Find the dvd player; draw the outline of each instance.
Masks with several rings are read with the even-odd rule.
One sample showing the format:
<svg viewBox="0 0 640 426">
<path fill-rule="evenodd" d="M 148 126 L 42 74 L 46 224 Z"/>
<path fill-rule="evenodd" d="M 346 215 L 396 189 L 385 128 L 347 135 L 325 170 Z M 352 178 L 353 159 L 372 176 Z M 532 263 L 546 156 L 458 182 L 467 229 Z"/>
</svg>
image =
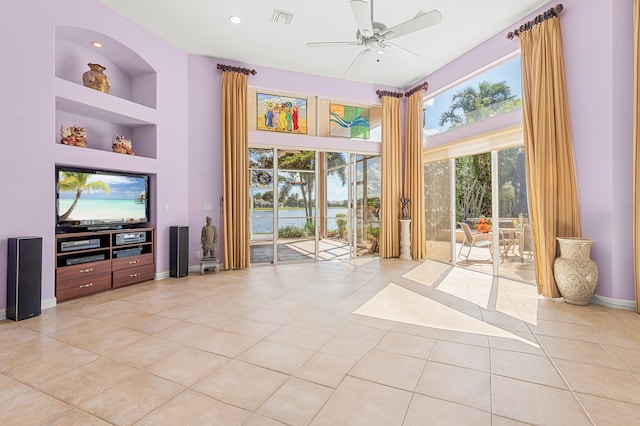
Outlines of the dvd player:
<svg viewBox="0 0 640 426">
<path fill-rule="evenodd" d="M 98 248 L 100 247 L 100 238 L 91 238 L 93 239 L 78 240 L 68 241 L 64 241 L 60 243 L 60 251 L 63 252 L 70 251 L 87 249 Z"/>
<path fill-rule="evenodd" d="M 116 250 L 112 251 L 115 258 L 121 258 L 140 255 L 142 252 L 142 248 L 140 247 L 136 247 L 138 248 L 133 248 Z"/>
<path fill-rule="evenodd" d="M 85 263 L 91 262 L 100 261 L 105 259 L 105 254 L 93 254 L 95 255 L 90 255 L 66 259 L 66 264 L 67 266 Z"/>
</svg>

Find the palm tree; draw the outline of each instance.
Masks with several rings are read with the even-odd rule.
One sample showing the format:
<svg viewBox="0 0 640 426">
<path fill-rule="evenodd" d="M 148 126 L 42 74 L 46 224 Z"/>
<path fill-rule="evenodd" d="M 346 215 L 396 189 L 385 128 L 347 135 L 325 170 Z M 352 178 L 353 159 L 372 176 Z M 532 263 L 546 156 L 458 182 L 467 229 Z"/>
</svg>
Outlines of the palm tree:
<svg viewBox="0 0 640 426">
<path fill-rule="evenodd" d="M 303 204 L 307 218 L 307 223 L 310 227 L 313 223 L 311 218 L 313 215 L 314 201 L 312 197 L 315 185 L 315 173 L 311 173 L 314 169 L 315 151 L 295 151 L 281 156 L 278 160 L 278 167 L 282 169 L 287 169 L 300 170 L 298 171 L 289 171 L 289 179 L 279 179 L 279 199 L 281 203 L 289 196 L 291 189 L 291 181 L 302 182 L 300 189 Z M 327 153 L 327 168 L 330 169 L 329 174 L 337 174 L 343 184 L 346 182 L 346 167 L 338 167 L 346 164 L 346 160 L 343 154 L 335 152 Z"/>
<path fill-rule="evenodd" d="M 110 192 L 110 188 L 104 181 L 96 181 L 87 183 L 88 178 L 93 175 L 88 173 L 68 172 L 61 172 L 62 179 L 59 180 L 58 187 L 59 192 L 70 192 L 75 191 L 76 195 L 72 204 L 66 212 L 58 217 L 58 221 L 65 221 L 69 216 L 77 204 L 83 192 L 87 190 L 92 191 L 102 191 L 109 195 Z"/>
<path fill-rule="evenodd" d="M 449 110 L 444 112 L 440 117 L 439 124 L 443 127 L 447 122 L 453 128 L 490 117 L 499 113 L 512 110 L 521 106 L 521 100 L 512 95 L 510 87 L 504 81 L 493 83 L 485 80 L 480 82 L 477 88 L 470 86 L 464 87 L 453 95 Z"/>
</svg>

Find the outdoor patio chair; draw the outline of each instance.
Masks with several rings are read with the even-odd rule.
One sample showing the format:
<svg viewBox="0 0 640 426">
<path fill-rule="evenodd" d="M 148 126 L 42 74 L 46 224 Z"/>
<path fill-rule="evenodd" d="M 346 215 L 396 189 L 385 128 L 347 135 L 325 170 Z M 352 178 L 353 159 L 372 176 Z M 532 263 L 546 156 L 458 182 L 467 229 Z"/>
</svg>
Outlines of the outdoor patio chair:
<svg viewBox="0 0 640 426">
<path fill-rule="evenodd" d="M 492 236 L 490 233 L 472 233 L 472 232 L 468 224 L 463 222 L 459 222 L 458 224 L 463 231 L 465 238 L 458 254 L 458 258 L 462 256 L 462 252 L 465 247 L 468 247 L 468 251 L 467 251 L 465 256 L 465 260 L 468 260 L 470 254 L 472 249 L 476 247 L 488 248 L 490 253 L 491 259 L 493 259 Z"/>
<path fill-rule="evenodd" d="M 529 260 L 533 259 L 533 246 L 531 224 L 524 224 L 523 229 L 521 235 L 521 239 L 519 247 L 520 251 L 520 255 L 523 260 L 526 257 Z"/>
</svg>

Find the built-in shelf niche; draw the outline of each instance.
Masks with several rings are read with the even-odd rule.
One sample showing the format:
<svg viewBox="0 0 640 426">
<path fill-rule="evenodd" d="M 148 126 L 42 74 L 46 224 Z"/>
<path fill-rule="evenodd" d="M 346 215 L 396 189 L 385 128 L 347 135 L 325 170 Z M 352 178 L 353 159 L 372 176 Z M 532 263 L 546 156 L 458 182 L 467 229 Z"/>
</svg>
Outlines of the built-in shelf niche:
<svg viewBox="0 0 640 426">
<path fill-rule="evenodd" d="M 54 87 L 56 114 L 54 139 L 56 143 L 60 143 L 60 126 L 76 126 L 85 127 L 87 132 L 87 149 L 111 152 L 114 135 L 120 135 L 132 140 L 133 148 L 136 155 L 156 159 L 157 124 L 156 105 L 157 83 L 155 70 L 137 54 L 129 48 L 116 40 L 98 32 L 84 28 L 69 26 L 56 26 Z M 87 63 L 98 63 L 106 68 L 105 74 L 109 77 L 111 89 L 108 94 L 86 87 L 82 83 L 82 74 L 88 70 Z M 94 41 L 100 41 L 104 46 L 98 49 L 90 45 Z M 86 148 L 70 147 L 80 149 Z"/>
<path fill-rule="evenodd" d="M 123 44 L 105 35 L 95 31 L 83 28 L 68 26 L 56 26 L 56 33 L 55 76 L 82 86 L 82 74 L 89 70 L 88 63 L 98 63 L 106 68 L 105 74 L 109 77 L 111 84 L 110 95 L 125 99 L 152 108 L 156 108 L 156 71 L 136 53 Z M 103 44 L 103 48 L 95 48 L 90 44 L 94 41 L 98 41 Z"/>
</svg>

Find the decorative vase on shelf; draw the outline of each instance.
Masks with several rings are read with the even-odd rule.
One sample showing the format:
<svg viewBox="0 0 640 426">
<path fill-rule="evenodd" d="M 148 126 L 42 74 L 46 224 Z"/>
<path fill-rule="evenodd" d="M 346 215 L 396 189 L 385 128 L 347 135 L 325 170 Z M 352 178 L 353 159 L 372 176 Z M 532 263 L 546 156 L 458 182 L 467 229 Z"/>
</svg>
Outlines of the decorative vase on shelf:
<svg viewBox="0 0 640 426">
<path fill-rule="evenodd" d="M 585 238 L 565 237 L 557 237 L 560 247 L 560 256 L 555 259 L 554 264 L 554 277 L 559 290 L 561 294 L 567 303 L 579 305 L 588 305 L 594 293 L 598 280 L 598 271 L 597 264 L 590 257 L 590 251 L 593 240 Z"/>
<path fill-rule="evenodd" d="M 110 81 L 108 77 L 103 72 L 107 69 L 100 64 L 88 63 L 90 70 L 85 72 L 82 77 L 83 85 L 90 88 L 100 91 L 104 93 L 109 93 L 110 89 Z"/>
</svg>

